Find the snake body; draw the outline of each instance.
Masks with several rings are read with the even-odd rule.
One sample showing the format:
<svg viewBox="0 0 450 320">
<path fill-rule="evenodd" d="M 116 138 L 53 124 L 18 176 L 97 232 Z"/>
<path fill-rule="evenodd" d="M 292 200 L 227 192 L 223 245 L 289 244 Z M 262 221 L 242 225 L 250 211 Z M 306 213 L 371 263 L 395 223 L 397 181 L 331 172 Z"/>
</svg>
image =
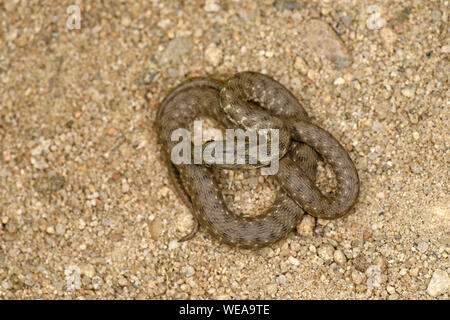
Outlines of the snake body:
<svg viewBox="0 0 450 320">
<path fill-rule="evenodd" d="M 162 153 L 168 165 L 170 177 L 177 193 L 191 210 L 199 224 L 217 238 L 228 244 L 249 248 L 263 247 L 275 242 L 284 237 L 299 223 L 306 212 L 314 216 L 329 219 L 334 219 L 345 215 L 355 202 L 359 191 L 359 181 L 355 166 L 345 149 L 328 132 L 309 122 L 309 118 L 301 102 L 297 100 L 290 91 L 270 77 L 254 72 L 241 72 L 223 82 L 210 78 L 197 78 L 183 83 L 172 90 L 161 103 L 155 121 L 159 139 L 163 146 Z M 171 141 L 171 133 L 178 128 L 186 128 L 195 120 L 199 120 L 206 117 L 213 118 L 227 128 L 241 128 L 251 130 L 257 130 L 263 128 L 275 128 L 280 130 L 280 159 L 278 172 L 275 176 L 281 187 L 273 205 L 262 214 L 254 217 L 241 217 L 228 210 L 213 174 L 216 169 L 196 164 L 182 164 L 174 165 L 170 160 L 170 151 L 178 142 Z M 333 197 L 324 196 L 315 184 L 317 161 L 322 158 L 330 164 L 336 176 L 338 184 Z"/>
</svg>

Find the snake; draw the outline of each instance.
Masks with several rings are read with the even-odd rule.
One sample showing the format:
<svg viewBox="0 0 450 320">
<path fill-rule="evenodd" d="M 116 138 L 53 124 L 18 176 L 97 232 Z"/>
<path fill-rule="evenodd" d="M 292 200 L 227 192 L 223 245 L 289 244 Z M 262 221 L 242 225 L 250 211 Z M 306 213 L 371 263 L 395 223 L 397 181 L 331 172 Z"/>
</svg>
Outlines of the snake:
<svg viewBox="0 0 450 320">
<path fill-rule="evenodd" d="M 264 247 L 274 243 L 287 236 L 301 221 L 305 214 L 324 219 L 335 219 L 345 216 L 356 202 L 359 192 L 359 178 L 354 163 L 345 149 L 329 132 L 312 123 L 305 109 L 305 104 L 280 83 L 269 76 L 257 72 L 245 71 L 233 75 L 224 81 L 210 77 L 199 77 L 188 80 L 173 88 L 162 101 L 156 114 L 155 125 L 159 141 L 162 145 L 161 154 L 168 168 L 169 179 L 176 193 L 192 213 L 195 219 L 195 227 L 183 240 L 190 239 L 197 230 L 199 225 L 220 241 L 233 246 L 252 249 Z M 249 217 L 236 214 L 228 208 L 213 172 L 219 168 L 191 163 L 174 164 L 171 160 L 171 150 L 178 142 L 171 139 L 172 132 L 179 128 L 186 128 L 196 120 L 200 120 L 205 118 L 212 118 L 226 128 L 240 128 L 250 130 L 256 130 L 262 128 L 276 128 L 280 130 L 280 158 L 278 171 L 274 176 L 280 188 L 272 205 L 261 214 Z M 332 195 L 324 195 L 315 184 L 318 160 L 322 160 L 330 165 L 336 177 L 337 187 Z"/>
</svg>

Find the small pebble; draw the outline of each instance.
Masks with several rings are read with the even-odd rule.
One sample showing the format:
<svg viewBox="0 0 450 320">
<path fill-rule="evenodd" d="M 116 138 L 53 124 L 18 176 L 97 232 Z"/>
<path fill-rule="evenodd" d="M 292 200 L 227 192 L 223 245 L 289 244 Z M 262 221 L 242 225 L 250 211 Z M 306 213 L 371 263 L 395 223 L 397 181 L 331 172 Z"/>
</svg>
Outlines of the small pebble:
<svg viewBox="0 0 450 320">
<path fill-rule="evenodd" d="M 380 36 L 382 40 L 382 43 L 385 49 L 389 50 L 387 51 L 392 51 L 394 47 L 393 45 L 397 39 L 397 38 L 396 34 L 390 28 L 386 27 L 385 27 L 380 30 Z"/>
<path fill-rule="evenodd" d="M 300 262 L 299 261 L 299 260 L 291 256 L 288 258 L 289 263 L 291 263 L 293 265 L 298 266 Z"/>
<path fill-rule="evenodd" d="M 195 269 L 191 266 L 187 266 L 185 271 L 186 277 L 190 277 L 194 275 L 195 273 Z"/>
<path fill-rule="evenodd" d="M 384 192 L 381 192 L 377 193 L 376 197 L 380 199 L 385 199 L 385 197 L 386 197 Z"/>
<path fill-rule="evenodd" d="M 353 270 L 351 276 L 353 283 L 357 285 L 362 283 L 363 281 L 363 275 L 361 274 L 362 273 L 356 270 Z"/>
<path fill-rule="evenodd" d="M 385 258 L 382 256 L 377 256 L 374 260 L 374 264 L 378 266 L 382 272 L 386 271 L 387 267 L 387 263 Z"/>
<path fill-rule="evenodd" d="M 0 105 L 0 291 L 1 300 L 20 299 L 291 299 L 324 298 L 402 300 L 432 299 L 449 300 L 449 252 L 446 238 L 449 213 L 446 189 L 447 117 L 449 60 L 448 11 L 446 1 L 410 1 L 404 5 L 390 1 L 374 3 L 380 10 L 380 23 L 374 23 L 377 13 L 365 2 L 358 8 L 332 1 L 278 0 L 247 1 L 203 0 L 187 5 L 159 0 L 105 7 L 97 1 L 73 1 L 81 10 L 81 30 L 67 30 L 68 6 L 56 11 L 35 1 L 1 0 L 0 7 L 1 24 Z M 361 182 L 360 194 L 348 217 L 332 221 L 307 216 L 297 227 L 298 232 L 259 251 L 242 250 L 222 244 L 201 228 L 198 234 L 182 244 L 178 239 L 192 231 L 192 215 L 173 190 L 154 126 L 158 107 L 170 89 L 192 77 L 211 76 L 223 79 L 245 69 L 259 71 L 283 83 L 302 101 L 312 120 L 334 135 L 354 159 Z M 275 200 L 280 186 L 274 177 L 233 171 L 228 181 L 221 178 L 228 170 L 220 170 L 217 179 L 231 212 L 251 216 L 265 211 Z M 318 179 L 336 180 L 330 168 L 319 172 Z M 333 192 L 337 181 L 328 181 L 322 191 Z"/>
<path fill-rule="evenodd" d="M 168 249 L 171 250 L 175 249 L 179 247 L 179 242 L 176 240 L 171 240 L 168 245 Z"/>
<path fill-rule="evenodd" d="M 417 244 L 417 248 L 421 253 L 425 253 L 426 252 L 428 248 L 428 244 L 426 242 L 422 241 Z"/>
<path fill-rule="evenodd" d="M 154 240 L 158 240 L 162 234 L 163 230 L 163 224 L 160 218 L 156 217 L 150 224 L 149 229 L 150 234 L 152 239 Z"/>
<path fill-rule="evenodd" d="M 331 27 L 324 21 L 316 19 L 312 19 L 307 22 L 304 29 L 304 40 L 307 46 L 314 52 L 321 56 L 325 57 L 334 63 L 337 69 L 341 69 L 349 66 L 352 62 L 352 58 L 349 53 L 343 42 Z"/>
<path fill-rule="evenodd" d="M 18 29 L 13 27 L 11 27 L 9 31 L 5 34 L 5 40 L 9 41 L 10 42 L 14 41 L 17 37 L 18 35 Z"/>
<path fill-rule="evenodd" d="M 50 226 L 46 228 L 46 232 L 49 234 L 54 234 L 55 232 L 55 230 L 53 226 Z"/>
<path fill-rule="evenodd" d="M 342 266 L 346 264 L 347 259 L 344 253 L 340 250 L 336 250 L 334 253 L 333 258 L 334 256 L 334 260 L 338 265 Z"/>
<path fill-rule="evenodd" d="M 81 266 L 81 274 L 87 276 L 89 278 L 93 278 L 95 275 L 95 267 L 93 265 L 89 264 L 84 264 L 86 265 Z"/>
<path fill-rule="evenodd" d="M 185 37 L 179 37 L 181 38 L 176 38 L 170 41 L 162 53 L 160 60 L 162 64 L 167 64 L 171 62 L 179 61 L 182 55 L 186 54 L 192 49 L 194 45 L 192 39 Z"/>
<path fill-rule="evenodd" d="M 86 224 L 84 220 L 83 219 L 79 219 L 78 223 L 78 227 L 81 231 L 82 230 L 85 228 Z"/>
<path fill-rule="evenodd" d="M 339 77 L 335 79 L 333 83 L 335 86 L 341 85 L 345 83 L 345 80 L 341 77 Z"/>
<path fill-rule="evenodd" d="M 20 1 L 21 0 L 5 0 L 4 3 L 4 9 L 5 7 L 6 11 L 11 12 L 15 10 L 17 6 Z"/>
<path fill-rule="evenodd" d="M 301 235 L 305 237 L 309 237 L 313 236 L 313 232 L 315 224 L 315 218 L 309 215 L 305 215 L 299 225 L 297 225 L 297 232 Z"/>
<path fill-rule="evenodd" d="M 417 268 L 413 268 L 409 270 L 409 274 L 413 277 L 417 277 L 419 274 L 419 268 L 415 267 Z"/>
<path fill-rule="evenodd" d="M 56 233 L 59 235 L 63 235 L 65 232 L 65 225 L 60 223 L 56 225 Z"/>
<path fill-rule="evenodd" d="M 216 12 L 220 11 L 221 7 L 220 8 L 219 1 L 217 0 L 206 0 L 205 3 L 204 8 L 206 12 Z"/>
<path fill-rule="evenodd" d="M 276 10 L 282 11 L 280 10 L 289 10 L 291 11 L 299 8 L 300 6 L 299 2 L 296 0 L 275 0 L 274 3 L 274 8 L 275 6 Z"/>
<path fill-rule="evenodd" d="M 271 296 L 276 294 L 278 290 L 278 285 L 274 283 L 270 283 L 272 284 L 267 285 L 266 289 L 268 294 L 271 295 Z"/>
<path fill-rule="evenodd" d="M 165 186 L 161 188 L 158 193 L 160 197 L 166 197 L 168 194 L 170 190 L 168 187 Z"/>
<path fill-rule="evenodd" d="M 176 222 L 177 228 L 177 230 L 181 232 L 181 234 L 188 234 L 188 233 L 194 226 L 194 219 L 192 215 L 193 214 L 188 213 L 187 214 L 183 214 Z"/>
<path fill-rule="evenodd" d="M 363 255 L 359 255 L 354 259 L 352 261 L 355 268 L 356 269 L 364 273 L 367 268 L 367 262 L 364 256 Z"/>
<path fill-rule="evenodd" d="M 386 287 L 386 289 L 389 294 L 394 294 L 396 291 L 394 287 L 389 285 Z"/>
<path fill-rule="evenodd" d="M 334 259 L 334 251 L 335 251 L 334 247 L 328 244 L 323 244 L 318 248 L 317 253 L 320 258 L 322 258 L 325 263 L 330 264 Z"/>
<path fill-rule="evenodd" d="M 375 265 L 371 265 L 367 268 L 366 272 L 367 276 L 367 280 L 366 284 L 368 290 L 377 289 L 381 287 L 381 270 L 379 266 Z"/>
<path fill-rule="evenodd" d="M 205 53 L 205 58 L 208 63 L 215 67 L 219 65 L 222 59 L 222 50 L 217 46 L 213 43 L 212 43 L 206 48 Z"/>
<path fill-rule="evenodd" d="M 131 22 L 132 22 L 129 16 L 128 15 L 124 15 L 121 20 L 121 24 L 126 27 L 130 26 Z"/>
<path fill-rule="evenodd" d="M 415 90 L 416 90 L 414 85 L 410 85 L 401 90 L 402 95 L 408 98 L 411 98 L 415 96 Z"/>
<path fill-rule="evenodd" d="M 290 244 L 290 247 L 292 251 L 297 252 L 301 250 L 302 246 L 297 242 L 294 242 Z"/>
<path fill-rule="evenodd" d="M 308 71 L 308 67 L 305 61 L 302 57 L 298 56 L 295 59 L 294 68 L 300 72 L 301 74 L 306 75 Z"/>
</svg>

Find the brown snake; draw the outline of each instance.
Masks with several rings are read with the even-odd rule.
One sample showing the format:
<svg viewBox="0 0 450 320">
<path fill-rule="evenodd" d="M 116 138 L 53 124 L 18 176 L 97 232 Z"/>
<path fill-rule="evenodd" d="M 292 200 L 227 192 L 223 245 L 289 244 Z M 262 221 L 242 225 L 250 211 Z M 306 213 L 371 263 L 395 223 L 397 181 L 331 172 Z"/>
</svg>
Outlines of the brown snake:
<svg viewBox="0 0 450 320">
<path fill-rule="evenodd" d="M 196 220 L 214 236 L 226 243 L 237 246 L 249 248 L 256 248 L 265 246 L 275 242 L 287 235 L 301 220 L 305 212 L 317 217 L 328 219 L 336 219 L 346 214 L 356 201 L 359 190 L 359 180 L 356 169 L 349 155 L 336 139 L 324 130 L 309 122 L 309 118 L 302 104 L 282 85 L 268 76 L 253 72 L 241 72 L 223 82 L 209 78 L 196 78 L 183 83 L 172 90 L 161 103 L 155 121 L 159 139 L 163 146 L 162 152 L 169 168 L 169 176 L 178 194 L 193 213 Z M 274 204 L 262 214 L 254 217 L 241 217 L 228 210 L 211 170 L 217 170 L 203 165 L 191 164 L 174 165 L 170 159 L 170 151 L 178 142 L 171 141 L 171 133 L 177 128 L 188 128 L 189 124 L 206 117 L 214 118 L 227 128 L 239 127 L 252 130 L 275 127 L 280 129 L 280 147 L 289 147 L 287 155 L 280 159 L 278 172 L 275 176 L 281 187 Z M 337 187 L 333 197 L 324 196 L 315 184 L 317 161 L 323 158 L 332 168 L 337 178 Z"/>
</svg>

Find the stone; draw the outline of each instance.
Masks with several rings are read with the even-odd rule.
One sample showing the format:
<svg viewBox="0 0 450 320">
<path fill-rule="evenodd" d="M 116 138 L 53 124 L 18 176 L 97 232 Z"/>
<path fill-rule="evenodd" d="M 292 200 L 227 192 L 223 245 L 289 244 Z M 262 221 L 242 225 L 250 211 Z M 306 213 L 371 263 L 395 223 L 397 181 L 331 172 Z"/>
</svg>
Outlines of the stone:
<svg viewBox="0 0 450 320">
<path fill-rule="evenodd" d="M 426 242 L 422 241 L 417 244 L 417 248 L 420 252 L 424 253 L 426 252 L 428 248 L 428 244 Z"/>
<path fill-rule="evenodd" d="M 297 225 L 297 232 L 301 235 L 305 237 L 311 237 L 313 234 L 313 232 L 315 224 L 315 218 L 309 215 L 305 215 L 299 225 Z"/>
<path fill-rule="evenodd" d="M 185 54 L 192 50 L 194 45 L 192 39 L 185 37 L 179 37 L 181 38 L 176 38 L 170 41 L 162 53 L 160 59 L 161 64 L 167 64 L 178 60 Z"/>
<path fill-rule="evenodd" d="M 5 7 L 6 11 L 11 12 L 15 10 L 17 6 L 20 1 L 21 0 L 5 0 L 4 3 L 4 9 Z"/>
<path fill-rule="evenodd" d="M 345 83 L 345 80 L 341 77 L 339 77 L 332 83 L 336 86 L 341 85 Z"/>
<path fill-rule="evenodd" d="M 59 235 L 63 235 L 65 233 L 65 229 L 66 229 L 64 224 L 59 223 L 59 224 L 56 225 L 56 233 Z"/>
<path fill-rule="evenodd" d="M 386 288 L 387 292 L 392 295 L 393 294 L 397 293 L 396 292 L 395 288 L 392 286 L 388 285 Z"/>
<path fill-rule="evenodd" d="M 298 266 L 300 264 L 299 260 L 291 256 L 288 258 L 288 262 L 292 264 L 293 265 Z"/>
<path fill-rule="evenodd" d="M 380 35 L 382 42 L 384 48 L 389 51 L 393 51 L 394 46 L 393 45 L 397 39 L 397 37 L 395 33 L 390 28 L 386 27 L 385 27 L 380 30 Z"/>
<path fill-rule="evenodd" d="M 191 266 L 187 266 L 185 270 L 186 277 L 190 277 L 194 275 L 195 273 L 195 269 Z"/>
<path fill-rule="evenodd" d="M 53 226 L 50 226 L 46 228 L 46 232 L 49 234 L 54 234 L 55 232 L 55 230 Z"/>
<path fill-rule="evenodd" d="M 152 239 L 154 240 L 158 240 L 160 237 L 163 231 L 163 224 L 160 218 L 156 217 L 151 223 L 149 227 L 149 231 Z"/>
<path fill-rule="evenodd" d="M 274 2 L 274 6 L 278 11 L 287 10 L 292 11 L 299 8 L 300 7 L 300 3 L 298 1 L 294 0 L 275 0 Z"/>
<path fill-rule="evenodd" d="M 446 271 L 436 270 L 434 272 L 430 281 L 427 288 L 427 293 L 433 297 L 438 297 L 438 296 L 447 292 L 450 286 L 450 280 L 448 275 Z"/>
<path fill-rule="evenodd" d="M 415 87 L 414 85 L 410 85 L 401 90 L 402 95 L 408 98 L 411 98 L 415 96 Z"/>
<path fill-rule="evenodd" d="M 206 0 L 205 3 L 204 8 L 206 12 L 216 12 L 220 11 L 221 8 L 217 0 Z"/>
<path fill-rule="evenodd" d="M 341 69 L 350 66 L 352 59 L 347 49 L 342 41 L 332 28 L 326 23 L 320 20 L 312 19 L 305 24 L 304 31 L 305 36 L 304 40 L 306 45 L 314 52 L 321 56 L 326 58 L 334 63 L 337 69 Z"/>
<path fill-rule="evenodd" d="M 9 41 L 9 42 L 13 41 L 17 38 L 18 34 L 18 29 L 13 27 L 5 34 L 5 40 Z"/>
<path fill-rule="evenodd" d="M 168 245 L 168 249 L 171 250 L 175 249 L 179 247 L 179 242 L 176 240 L 171 240 Z"/>
<path fill-rule="evenodd" d="M 302 57 L 298 56 L 295 58 L 294 67 L 295 69 L 299 71 L 302 75 L 306 75 L 308 71 L 308 67 L 305 61 Z"/>
<path fill-rule="evenodd" d="M 170 190 L 168 187 L 165 186 L 161 188 L 158 193 L 160 196 L 161 197 L 166 197 L 168 194 Z"/>
<path fill-rule="evenodd" d="M 81 266 L 80 270 L 82 275 L 84 275 L 88 277 L 89 278 L 93 278 L 95 275 L 95 267 L 93 265 L 89 264 L 85 264 Z"/>
<path fill-rule="evenodd" d="M 215 67 L 219 65 L 222 60 L 223 54 L 222 55 L 222 50 L 213 43 L 212 43 L 206 48 L 205 53 L 205 60 L 210 64 Z"/>
<path fill-rule="evenodd" d="M 363 275 L 361 274 L 362 273 L 356 270 L 353 270 L 352 274 L 351 275 L 352 280 L 355 285 L 358 285 L 362 283 L 363 279 Z"/>
<path fill-rule="evenodd" d="M 342 266 L 346 263 L 347 259 L 344 253 L 340 250 L 336 250 L 333 255 L 334 259 L 334 260 L 338 265 Z"/>
<path fill-rule="evenodd" d="M 367 276 L 366 286 L 367 284 L 367 289 L 370 290 L 377 289 L 381 287 L 381 268 L 377 265 L 371 265 L 367 268 L 366 272 Z"/>
<path fill-rule="evenodd" d="M 334 260 L 334 251 L 335 251 L 334 247 L 328 244 L 324 244 L 319 247 L 317 251 L 318 256 L 326 263 L 329 264 Z"/>
</svg>

